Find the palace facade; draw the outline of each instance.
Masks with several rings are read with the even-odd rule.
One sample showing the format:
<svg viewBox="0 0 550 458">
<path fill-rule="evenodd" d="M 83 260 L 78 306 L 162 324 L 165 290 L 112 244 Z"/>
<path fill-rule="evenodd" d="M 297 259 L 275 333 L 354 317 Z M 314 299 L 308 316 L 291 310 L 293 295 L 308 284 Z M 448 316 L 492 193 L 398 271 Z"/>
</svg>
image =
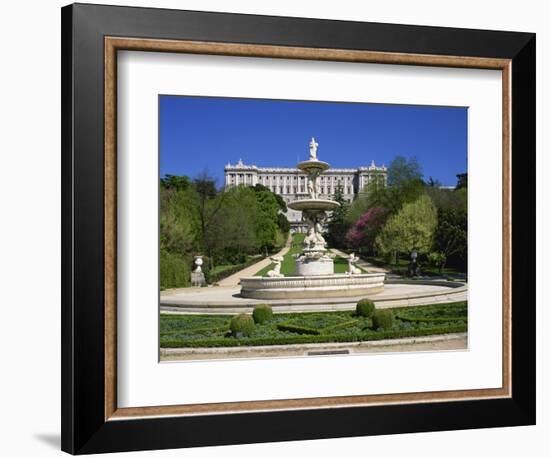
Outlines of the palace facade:
<svg viewBox="0 0 550 458">
<path fill-rule="evenodd" d="M 280 196 L 287 202 L 310 197 L 307 187 L 307 176 L 297 168 L 275 168 L 261 167 L 246 164 L 240 159 L 236 164 L 228 163 L 225 167 L 225 187 L 229 188 L 233 186 L 244 185 L 253 186 L 261 184 Z M 321 199 L 332 199 L 338 188 L 342 191 L 344 199 L 350 202 L 370 183 L 375 182 L 385 186 L 387 182 L 387 168 L 383 166 L 376 166 L 373 160 L 370 166 L 364 166 L 356 168 L 332 168 L 320 175 L 317 181 L 317 197 Z M 286 215 L 293 231 L 302 231 L 304 227 L 302 220 L 301 212 L 289 209 Z"/>
</svg>

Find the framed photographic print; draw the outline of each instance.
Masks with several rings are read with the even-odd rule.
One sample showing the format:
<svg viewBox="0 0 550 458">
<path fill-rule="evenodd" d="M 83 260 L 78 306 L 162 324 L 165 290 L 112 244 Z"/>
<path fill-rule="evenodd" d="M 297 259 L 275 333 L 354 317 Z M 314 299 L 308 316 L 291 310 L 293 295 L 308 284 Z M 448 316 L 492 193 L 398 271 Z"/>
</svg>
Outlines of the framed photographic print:
<svg viewBox="0 0 550 458">
<path fill-rule="evenodd" d="M 62 450 L 75 454 L 535 424 L 535 34 L 77 4 L 62 8 L 62 230 Z"/>
</svg>

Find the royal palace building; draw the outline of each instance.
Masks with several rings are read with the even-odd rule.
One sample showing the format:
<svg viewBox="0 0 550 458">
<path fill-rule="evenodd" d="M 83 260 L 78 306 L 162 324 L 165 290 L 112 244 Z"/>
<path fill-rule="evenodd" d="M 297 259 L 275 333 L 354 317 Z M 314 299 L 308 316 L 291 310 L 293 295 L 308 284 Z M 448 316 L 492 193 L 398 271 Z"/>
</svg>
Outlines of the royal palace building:
<svg viewBox="0 0 550 458">
<path fill-rule="evenodd" d="M 296 168 L 268 168 L 245 164 L 240 160 L 235 164 L 228 163 L 225 167 L 225 188 L 241 185 L 253 186 L 260 184 L 266 187 L 283 198 L 287 202 L 309 197 L 306 174 Z M 363 192 L 369 183 L 376 182 L 382 185 L 387 185 L 387 168 L 383 166 L 376 166 L 373 160 L 370 166 L 364 166 L 356 168 L 332 168 L 318 177 L 317 182 L 317 196 L 321 199 L 330 199 L 334 197 L 337 189 L 341 189 L 344 199 L 350 202 L 361 192 Z M 303 231 L 301 212 L 289 209 L 286 215 L 293 231 Z"/>
</svg>

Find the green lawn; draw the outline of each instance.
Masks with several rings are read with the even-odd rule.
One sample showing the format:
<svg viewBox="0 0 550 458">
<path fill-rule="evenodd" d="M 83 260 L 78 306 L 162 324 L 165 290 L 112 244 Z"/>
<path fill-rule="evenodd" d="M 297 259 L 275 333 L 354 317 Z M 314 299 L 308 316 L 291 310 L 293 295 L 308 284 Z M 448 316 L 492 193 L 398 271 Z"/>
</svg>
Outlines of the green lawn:
<svg viewBox="0 0 550 458">
<path fill-rule="evenodd" d="M 334 258 L 334 273 L 335 273 L 339 274 L 348 272 L 348 260 L 339 256 L 338 256 Z M 361 267 L 356 265 L 357 268 L 364 272 L 365 271 Z"/>
<path fill-rule="evenodd" d="M 245 346 L 328 342 L 354 342 L 416 336 L 432 335 L 467 331 L 467 302 L 455 302 L 455 303 L 396 308 L 392 309 L 396 318 L 392 329 L 373 330 L 371 318 L 358 317 L 352 311 L 342 312 L 289 313 L 275 314 L 272 320 L 262 325 L 256 325 L 252 334 L 248 337 L 234 338 L 229 331 L 229 322 L 232 316 L 222 315 L 160 315 L 160 343 L 163 348 Z"/>
<path fill-rule="evenodd" d="M 230 264 L 226 265 L 220 265 L 216 266 L 210 270 L 210 274 L 213 275 L 217 275 L 221 274 L 225 271 L 233 269 L 236 266 L 233 264 Z"/>
<path fill-rule="evenodd" d="M 302 251 L 305 234 L 294 234 L 292 239 L 291 246 L 288 252 L 284 255 L 283 260 L 281 266 L 281 273 L 286 276 L 293 275 L 295 270 L 295 259 L 294 255 L 298 254 Z M 272 262 L 271 264 L 262 269 L 255 274 L 255 276 L 265 276 L 268 272 L 274 268 L 274 264 Z"/>
</svg>

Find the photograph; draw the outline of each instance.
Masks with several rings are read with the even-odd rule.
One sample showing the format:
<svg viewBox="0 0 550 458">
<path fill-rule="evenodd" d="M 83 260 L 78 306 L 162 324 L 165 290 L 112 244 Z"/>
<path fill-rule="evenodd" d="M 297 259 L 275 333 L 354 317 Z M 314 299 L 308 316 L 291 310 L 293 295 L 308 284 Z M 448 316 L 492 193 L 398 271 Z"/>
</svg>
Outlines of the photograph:
<svg viewBox="0 0 550 458">
<path fill-rule="evenodd" d="M 182 361 L 250 358 L 348 356 L 371 353 L 468 351 L 468 107 L 345 102 L 314 100 L 284 100 L 160 94 L 158 98 L 159 212 L 159 361 Z"/>
</svg>

